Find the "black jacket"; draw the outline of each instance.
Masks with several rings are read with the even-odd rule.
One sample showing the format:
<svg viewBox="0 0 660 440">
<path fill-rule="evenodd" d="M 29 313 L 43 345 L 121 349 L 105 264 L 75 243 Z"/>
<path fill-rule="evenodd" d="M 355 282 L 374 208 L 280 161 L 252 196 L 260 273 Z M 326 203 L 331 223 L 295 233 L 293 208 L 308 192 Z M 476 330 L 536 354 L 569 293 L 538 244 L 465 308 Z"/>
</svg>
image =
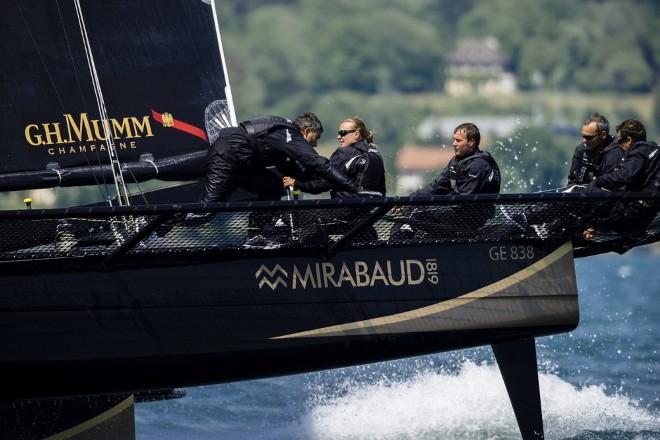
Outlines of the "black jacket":
<svg viewBox="0 0 660 440">
<path fill-rule="evenodd" d="M 593 182 L 594 186 L 614 191 L 649 192 L 655 192 L 660 191 L 660 147 L 656 144 L 652 142 L 637 142 L 631 146 L 629 150 L 625 152 L 620 166 L 611 172 L 595 178 Z"/>
<path fill-rule="evenodd" d="M 221 130 L 218 138 L 210 148 L 207 161 L 206 187 L 201 200 L 205 202 L 224 201 L 237 185 L 241 186 L 241 182 L 249 182 L 252 176 L 256 178 L 262 177 L 268 168 L 277 167 L 284 170 L 290 175 L 309 175 L 330 181 L 335 187 L 350 191 L 355 189 L 352 183 L 340 170 L 334 168 L 329 160 L 319 155 L 312 146 L 304 139 L 299 130 L 291 121 L 277 117 L 266 117 L 242 122 L 239 127 L 232 127 Z M 294 174 L 293 169 L 299 171 Z"/>
<path fill-rule="evenodd" d="M 304 139 L 298 128 L 290 121 L 283 118 L 271 116 L 242 122 L 240 126 L 246 131 L 252 152 L 252 157 L 245 161 L 264 167 L 285 167 L 293 161 L 305 173 L 329 180 L 339 187 L 349 189 L 353 188 L 347 178 L 340 172 L 333 168 L 328 160 L 317 153 L 313 146 Z"/>
<path fill-rule="evenodd" d="M 348 191 L 339 189 L 332 183 L 325 179 L 320 179 L 304 181 L 296 180 L 295 187 L 306 193 L 317 194 L 330 190 L 332 198 L 379 197 L 385 196 L 385 185 L 384 168 L 380 154 L 377 149 L 370 147 L 365 140 L 361 140 L 351 145 L 337 148 L 330 157 L 330 162 L 334 168 L 342 170 L 355 186 L 356 191 Z"/>
<path fill-rule="evenodd" d="M 489 153 L 478 149 L 473 153 L 466 157 L 459 159 L 454 156 L 440 175 L 427 185 L 411 194 L 412 195 L 478 194 L 491 193 L 499 193 L 501 180 L 499 167 L 493 158 Z"/>
<path fill-rule="evenodd" d="M 384 161 L 379 147 L 375 144 L 369 144 L 368 154 L 369 160 L 368 167 L 362 179 L 362 189 L 360 193 L 361 196 L 384 197 L 387 195 L 386 190 L 386 179 Z"/>
<path fill-rule="evenodd" d="M 608 142 L 603 148 L 592 150 L 587 150 L 584 143 L 579 144 L 575 149 L 568 178 L 568 185 L 582 185 L 589 184 L 596 177 L 611 172 L 621 163 L 624 152 L 619 146 L 617 141 L 612 136 L 608 136 Z"/>
</svg>

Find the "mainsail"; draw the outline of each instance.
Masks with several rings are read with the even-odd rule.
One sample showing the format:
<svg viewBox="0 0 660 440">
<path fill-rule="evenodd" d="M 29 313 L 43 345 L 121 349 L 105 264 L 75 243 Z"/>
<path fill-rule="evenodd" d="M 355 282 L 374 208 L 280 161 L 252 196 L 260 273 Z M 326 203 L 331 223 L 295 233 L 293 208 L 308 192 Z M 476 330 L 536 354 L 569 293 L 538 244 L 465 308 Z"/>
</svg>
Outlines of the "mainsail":
<svg viewBox="0 0 660 440">
<path fill-rule="evenodd" d="M 0 22 L 4 30 L 2 76 L 0 90 L 0 191 L 109 183 L 114 179 L 108 148 L 109 138 L 113 137 L 123 179 L 128 183 L 156 179 L 174 181 L 190 180 L 203 175 L 207 148 L 221 127 L 237 124 L 223 56 L 215 10 L 210 2 L 199 0 L 145 0 L 137 2 L 114 0 L 63 0 L 48 2 L 33 0 L 18 0 L 0 5 Z M 103 94 L 107 117 L 102 116 L 95 94 L 94 68 L 98 78 L 96 82 Z M 86 33 L 80 27 L 76 2 L 84 18 Z M 94 62 L 90 68 L 85 48 L 86 40 Z"/>
</svg>

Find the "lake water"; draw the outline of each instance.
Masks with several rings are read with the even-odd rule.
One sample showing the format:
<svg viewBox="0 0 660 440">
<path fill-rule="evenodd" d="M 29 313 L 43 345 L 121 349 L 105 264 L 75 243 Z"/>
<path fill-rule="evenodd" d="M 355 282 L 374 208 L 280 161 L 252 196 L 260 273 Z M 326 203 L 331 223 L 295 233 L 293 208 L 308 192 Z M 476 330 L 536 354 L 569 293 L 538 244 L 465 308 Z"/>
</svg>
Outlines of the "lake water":
<svg viewBox="0 0 660 440">
<path fill-rule="evenodd" d="M 520 437 L 504 386 L 490 350 L 486 347 L 308 374 L 187 389 L 187 396 L 183 399 L 137 405 L 136 428 L 138 440 L 191 439 L 514 439 Z M 660 439 L 660 257 L 641 249 L 623 256 L 609 254 L 576 261 L 581 318 L 579 327 L 572 333 L 537 339 L 542 401 L 547 439 L 624 439 L 637 440 Z"/>
</svg>

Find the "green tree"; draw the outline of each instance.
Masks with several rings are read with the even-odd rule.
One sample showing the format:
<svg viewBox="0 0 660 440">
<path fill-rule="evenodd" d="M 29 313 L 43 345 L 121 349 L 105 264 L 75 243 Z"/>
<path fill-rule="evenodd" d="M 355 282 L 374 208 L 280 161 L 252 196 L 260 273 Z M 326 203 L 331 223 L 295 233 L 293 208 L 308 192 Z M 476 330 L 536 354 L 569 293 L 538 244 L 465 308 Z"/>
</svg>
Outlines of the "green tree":
<svg viewBox="0 0 660 440">
<path fill-rule="evenodd" d="M 523 2 L 516 0 L 494 0 L 479 2 L 460 19 L 459 34 L 463 36 L 496 36 L 500 41 L 505 52 L 510 58 L 511 67 L 518 75 L 519 83 L 522 88 L 530 88 L 530 74 L 536 70 L 554 79 L 552 83 L 566 89 L 577 89 L 589 91 L 613 90 L 618 91 L 650 91 L 659 67 L 660 39 L 657 34 L 658 19 L 657 4 L 642 0 L 632 2 L 617 0 L 571 2 L 567 0 L 555 1 L 543 0 L 532 2 Z"/>
<path fill-rule="evenodd" d="M 557 10 L 545 1 L 540 1 L 492 0 L 478 2 L 474 7 L 463 15 L 459 21 L 458 32 L 461 37 L 494 36 L 498 38 L 504 51 L 510 58 L 512 66 L 516 69 L 518 64 L 520 52 L 523 46 L 530 37 L 541 36 L 551 39 L 555 38 L 557 34 L 553 12 Z"/>
<path fill-rule="evenodd" d="M 314 74 L 316 93 L 323 93 L 336 89 L 345 89 L 370 93 L 385 91 L 415 92 L 433 90 L 439 90 L 442 78 L 442 44 L 435 27 L 395 8 L 377 8 L 370 10 L 368 15 L 357 6 L 345 5 L 340 14 L 335 13 L 325 17 L 325 22 L 319 23 L 314 31 L 316 59 Z M 369 25 L 369 23 L 378 23 L 387 25 Z"/>
<path fill-rule="evenodd" d="M 290 8 L 278 6 L 260 8 L 252 13 L 247 19 L 244 39 L 245 43 L 244 48 L 243 61 L 263 83 L 265 93 L 264 104 L 270 106 L 283 100 L 290 98 L 294 95 L 309 89 L 313 80 L 312 73 L 312 67 L 316 61 L 309 50 L 306 42 L 308 29 L 304 21 L 300 20 L 298 15 Z"/>
<path fill-rule="evenodd" d="M 550 77 L 555 73 L 557 66 L 561 64 L 563 54 L 555 42 L 543 37 L 534 37 L 525 43 L 521 50 L 517 72 L 518 72 L 518 84 L 524 88 L 529 88 L 533 87 L 532 78 L 535 72 L 540 72 L 545 77 Z"/>
</svg>

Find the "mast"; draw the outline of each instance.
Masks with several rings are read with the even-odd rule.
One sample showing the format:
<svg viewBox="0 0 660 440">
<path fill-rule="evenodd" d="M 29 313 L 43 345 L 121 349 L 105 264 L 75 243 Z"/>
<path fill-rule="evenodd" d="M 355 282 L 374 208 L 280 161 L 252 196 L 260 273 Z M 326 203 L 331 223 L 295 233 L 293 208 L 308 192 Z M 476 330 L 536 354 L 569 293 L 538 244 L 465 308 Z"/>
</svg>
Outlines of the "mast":
<svg viewBox="0 0 660 440">
<path fill-rule="evenodd" d="M 115 184 L 119 206 L 126 206 L 130 205 L 129 194 L 123 176 L 116 148 L 112 131 L 110 128 L 110 123 L 93 55 L 80 3 L 80 0 L 74 0 L 75 7 L 81 32 L 82 39 L 85 47 L 85 51 L 91 76 L 98 109 L 104 132 L 107 149 L 109 155 L 111 168 Z M 111 198 L 107 201 L 112 204 Z"/>
</svg>

